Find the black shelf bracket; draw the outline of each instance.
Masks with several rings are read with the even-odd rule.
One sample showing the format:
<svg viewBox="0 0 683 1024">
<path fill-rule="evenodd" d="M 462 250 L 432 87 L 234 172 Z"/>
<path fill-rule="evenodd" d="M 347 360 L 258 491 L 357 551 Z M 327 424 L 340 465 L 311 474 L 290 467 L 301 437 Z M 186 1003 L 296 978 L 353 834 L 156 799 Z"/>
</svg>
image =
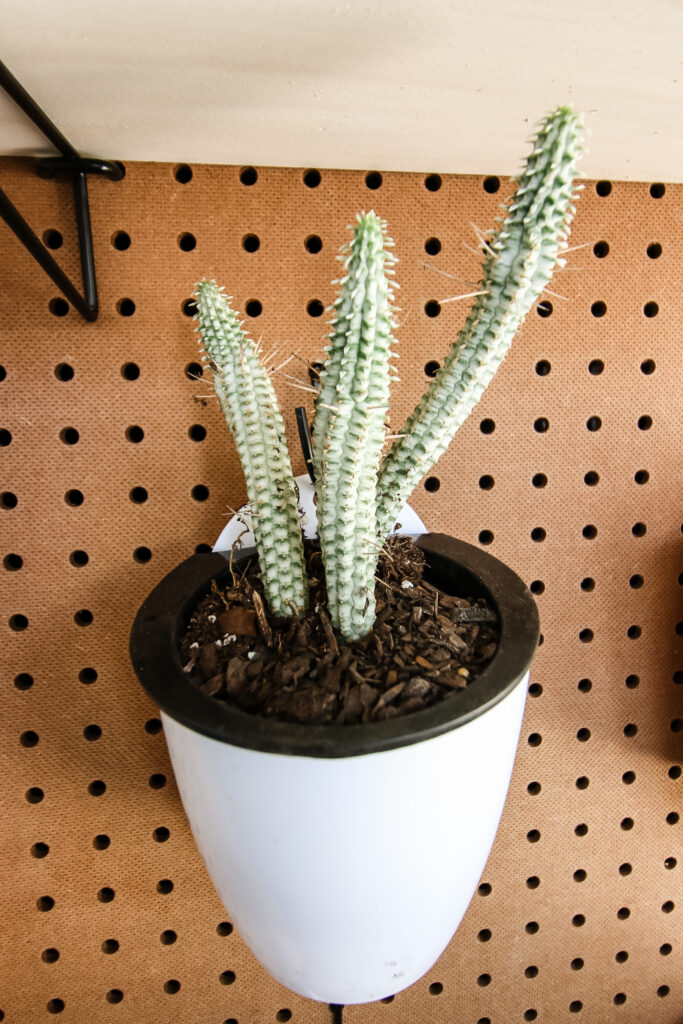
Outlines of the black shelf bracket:
<svg viewBox="0 0 683 1024">
<path fill-rule="evenodd" d="M 0 215 L 17 237 L 45 271 L 62 293 L 86 321 L 94 322 L 98 315 L 98 302 L 86 174 L 101 174 L 113 181 L 121 180 L 126 172 L 121 163 L 81 157 L 4 64 L 0 60 L 0 85 L 34 123 L 53 146 L 62 154 L 58 157 L 48 157 L 37 161 L 36 172 L 40 177 L 51 178 L 59 174 L 72 174 L 75 205 L 84 295 L 82 295 L 62 270 L 43 243 L 35 234 L 4 191 L 0 187 Z"/>
</svg>

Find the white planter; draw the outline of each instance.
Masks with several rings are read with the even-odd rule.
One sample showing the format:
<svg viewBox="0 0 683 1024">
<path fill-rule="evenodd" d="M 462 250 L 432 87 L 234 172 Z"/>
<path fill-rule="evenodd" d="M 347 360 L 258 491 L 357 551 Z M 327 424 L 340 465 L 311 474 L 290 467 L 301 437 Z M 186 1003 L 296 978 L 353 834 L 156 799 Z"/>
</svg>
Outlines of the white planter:
<svg viewBox="0 0 683 1024">
<path fill-rule="evenodd" d="M 462 591 L 485 593 L 498 606 L 502 639 L 492 663 L 470 687 L 425 710 L 398 719 L 358 726 L 304 726 L 257 718 L 207 698 L 190 684 L 180 666 L 176 641 L 197 598 L 228 566 L 219 554 L 193 556 L 166 577 L 142 606 L 131 635 L 131 656 L 141 683 L 159 705 L 178 787 L 196 841 L 220 897 L 249 947 L 275 978 L 299 994 L 329 1003 L 360 1003 L 389 996 L 411 985 L 433 965 L 455 932 L 481 877 L 504 806 L 524 709 L 529 666 L 538 638 L 538 618 L 533 600 L 518 576 L 489 554 L 437 534 L 419 539 L 427 554 L 432 581 L 446 588 L 455 561 Z"/>
</svg>

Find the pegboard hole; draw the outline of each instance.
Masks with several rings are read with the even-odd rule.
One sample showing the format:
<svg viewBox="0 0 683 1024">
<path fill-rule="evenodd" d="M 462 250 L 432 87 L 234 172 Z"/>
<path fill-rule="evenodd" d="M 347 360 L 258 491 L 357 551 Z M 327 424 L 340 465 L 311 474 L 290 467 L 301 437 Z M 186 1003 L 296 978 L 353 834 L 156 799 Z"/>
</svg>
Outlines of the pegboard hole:
<svg viewBox="0 0 683 1024">
<path fill-rule="evenodd" d="M 640 589 L 644 583 L 644 579 L 642 575 L 638 574 L 633 574 L 629 579 L 629 587 L 633 589 Z"/>
<path fill-rule="evenodd" d="M 680 765 L 672 765 L 667 772 L 669 778 L 676 780 L 681 777 L 682 770 Z M 672 723 L 672 731 L 677 732 L 681 731 L 681 727 L 683 724 L 683 720 L 679 719 L 675 719 Z M 673 727 L 675 722 L 675 728 Z"/>
<path fill-rule="evenodd" d="M 384 1004 L 388 1004 L 394 1001 L 395 996 L 391 995 L 390 996 L 384 997 L 379 1000 L 380 1003 Z"/>
<path fill-rule="evenodd" d="M 156 889 L 159 894 L 167 895 L 171 893 L 174 888 L 174 884 L 172 880 L 168 879 L 161 879 L 157 884 Z"/>
<path fill-rule="evenodd" d="M 604 370 L 604 364 L 603 360 L 599 359 L 594 359 L 589 362 L 588 367 L 589 373 L 594 376 L 597 376 L 602 374 Z"/>
<path fill-rule="evenodd" d="M 588 628 L 584 628 L 579 632 L 579 636 L 580 642 L 585 643 L 589 643 L 593 641 L 594 637 L 594 631 Z"/>
<path fill-rule="evenodd" d="M 525 930 L 527 934 L 537 934 L 540 928 L 538 922 L 534 921 L 529 921 L 525 926 Z"/>
<path fill-rule="evenodd" d="M 50 300 L 48 307 L 51 314 L 61 318 L 65 317 L 68 313 L 70 308 L 69 303 L 63 298 L 57 297 Z"/>
<path fill-rule="evenodd" d="M 321 174 L 319 170 L 315 169 L 307 169 L 303 175 L 303 181 L 306 187 L 313 189 L 318 187 L 321 182 Z"/>
<path fill-rule="evenodd" d="M 496 176 L 487 176 L 482 183 L 484 191 L 490 194 L 494 194 L 498 192 L 500 188 L 500 179 Z"/>
<path fill-rule="evenodd" d="M 536 310 L 538 315 L 543 318 L 547 318 L 550 317 L 553 311 L 553 304 L 548 300 L 547 299 L 540 301 L 537 305 Z"/>
<path fill-rule="evenodd" d="M 188 298 L 182 303 L 181 308 L 183 314 L 189 318 L 197 316 L 198 312 L 198 306 L 194 298 Z"/>
<path fill-rule="evenodd" d="M 185 368 L 184 372 L 186 377 L 191 380 L 197 380 L 203 377 L 204 368 L 200 363 L 194 362 L 190 362 Z"/>
<path fill-rule="evenodd" d="M 528 1022 L 536 1020 L 537 1016 L 538 1016 L 537 1012 L 534 1008 L 530 1008 L 525 1010 L 523 1016 L 524 1021 Z"/>
<path fill-rule="evenodd" d="M 49 229 L 43 232 L 42 239 L 45 246 L 50 249 L 55 250 L 59 249 L 63 244 L 63 236 L 57 229 Z"/>
<path fill-rule="evenodd" d="M 368 189 L 377 190 L 382 186 L 383 180 L 382 174 L 379 172 L 373 171 L 375 172 L 368 172 L 365 177 L 365 184 Z"/>
<path fill-rule="evenodd" d="M 168 994 L 177 994 L 181 987 L 181 983 L 176 979 L 170 979 L 165 982 L 163 987 L 164 991 Z"/>
<path fill-rule="evenodd" d="M 620 824 L 620 828 L 625 831 L 629 831 L 633 829 L 634 825 L 634 820 L 630 817 L 626 817 L 621 820 Z"/>
<path fill-rule="evenodd" d="M 119 942 L 114 939 L 108 939 L 103 941 L 101 948 L 102 952 L 108 955 L 111 955 L 115 953 L 119 950 Z"/>
<path fill-rule="evenodd" d="M 49 912 L 54 908 L 55 904 L 55 900 L 50 896 L 42 896 L 36 900 L 36 905 L 37 909 L 41 912 Z"/>
<path fill-rule="evenodd" d="M 585 790 L 589 787 L 590 781 L 587 776 L 581 776 L 576 779 L 575 785 L 577 789 L 581 790 Z"/>
<path fill-rule="evenodd" d="M 152 835 L 155 842 L 159 843 L 163 843 L 167 841 L 170 837 L 170 831 L 166 826 L 161 826 L 154 829 Z"/>
<path fill-rule="evenodd" d="M 620 920 L 626 920 L 630 915 L 630 909 L 627 907 L 621 907 L 617 912 L 617 918 Z"/>
<path fill-rule="evenodd" d="M 208 487 L 200 484 L 192 488 L 191 495 L 193 499 L 198 502 L 205 502 L 209 497 L 210 493 Z"/>
<path fill-rule="evenodd" d="M 587 524 L 582 530 L 582 535 L 585 539 L 592 540 L 596 538 L 598 533 L 597 527 L 593 524 Z"/>
<path fill-rule="evenodd" d="M 262 314 L 263 308 L 262 303 L 257 298 L 246 301 L 245 308 L 246 315 L 252 318 L 257 318 Z"/>
<path fill-rule="evenodd" d="M 530 536 L 532 540 L 537 543 L 543 542 L 547 538 L 547 533 L 545 529 L 541 527 L 536 527 L 531 530 Z"/>
<path fill-rule="evenodd" d="M 195 554 L 212 553 L 213 548 L 211 544 L 204 543 L 200 543 L 195 546 Z"/>
<path fill-rule="evenodd" d="M 137 444 L 141 443 L 145 436 L 143 428 L 138 425 L 132 425 L 125 429 L 126 440 L 133 444 Z"/>
<path fill-rule="evenodd" d="M 660 258 L 662 254 L 662 246 L 659 242 L 655 242 L 649 244 L 646 251 L 649 258 L 654 260 Z"/>
<path fill-rule="evenodd" d="M 662 183 L 653 183 L 650 187 L 649 191 L 651 198 L 659 199 L 663 197 L 666 191 L 666 186 Z"/>
<path fill-rule="evenodd" d="M 584 914 L 579 913 L 572 916 L 572 925 L 575 927 L 582 927 L 585 925 L 586 919 Z"/>
<path fill-rule="evenodd" d="M 233 933 L 233 925 L 229 922 L 222 922 L 217 925 L 216 930 L 217 934 L 222 937 L 226 937 Z"/>
<path fill-rule="evenodd" d="M 141 486 L 135 486 L 129 493 L 129 497 L 132 503 L 139 504 L 145 503 L 148 499 L 149 495 L 147 489 Z"/>
<path fill-rule="evenodd" d="M 642 628 L 638 625 L 630 625 L 627 630 L 627 636 L 631 639 L 639 639 L 642 635 Z"/>
<path fill-rule="evenodd" d="M 244 168 L 240 172 L 239 179 L 241 183 L 246 186 L 253 186 L 258 181 L 258 171 L 253 167 L 249 166 Z"/>
<path fill-rule="evenodd" d="M 540 489 L 546 487 L 548 482 L 548 478 L 546 474 L 542 473 L 536 473 L 532 478 L 532 484 L 535 488 Z"/>
<path fill-rule="evenodd" d="M 478 890 L 478 895 L 484 897 L 489 896 L 492 891 L 492 887 L 490 883 L 484 882 L 479 885 Z"/>
<path fill-rule="evenodd" d="M 115 898 L 115 890 L 110 887 L 103 887 L 97 892 L 97 897 L 98 901 L 104 903 L 108 903 L 112 902 Z"/>
<path fill-rule="evenodd" d="M 134 301 L 130 298 L 126 297 L 119 300 L 116 304 L 117 311 L 122 317 L 129 318 L 135 313 L 136 305 Z"/>
<path fill-rule="evenodd" d="M 146 546 L 138 546 L 133 553 L 133 559 L 140 564 L 146 564 L 152 559 L 152 551 Z"/>
<path fill-rule="evenodd" d="M 121 368 L 121 375 L 125 380 L 134 381 L 140 377 L 140 368 L 135 362 L 126 362 Z"/>
<path fill-rule="evenodd" d="M 657 990 L 657 994 L 660 998 L 664 998 L 669 995 L 670 991 L 670 987 L 667 985 L 660 985 Z"/>
<path fill-rule="evenodd" d="M 47 1005 L 47 1009 L 48 1013 L 53 1014 L 57 1014 L 62 1013 L 65 1007 L 65 1003 L 62 999 L 58 998 L 53 998 L 48 1001 Z"/>
<path fill-rule="evenodd" d="M 58 363 L 54 369 L 54 375 L 60 382 L 67 382 L 73 379 L 74 375 L 74 369 L 70 364 L 64 363 Z"/>
<path fill-rule="evenodd" d="M 443 990 L 443 984 L 439 982 L 434 982 L 429 985 L 428 991 L 430 995 L 436 996 L 442 994 Z"/>
<path fill-rule="evenodd" d="M 3 557 L 3 562 L 4 568 L 8 571 L 19 571 L 24 565 L 23 559 L 19 554 L 11 553 Z"/>
<path fill-rule="evenodd" d="M 584 678 L 579 681 L 578 686 L 579 691 L 583 693 L 587 693 L 591 691 L 592 687 L 592 682 L 589 678 Z"/>
<path fill-rule="evenodd" d="M 600 259 L 606 258 L 609 253 L 610 249 L 609 243 L 605 241 L 600 241 L 594 244 L 593 251 L 594 255 Z"/>
<path fill-rule="evenodd" d="M 431 192 L 435 192 L 440 190 L 442 186 L 442 177 L 438 174 L 429 174 L 424 180 L 425 189 Z"/>
<path fill-rule="evenodd" d="M 125 251 L 129 249 L 131 245 L 131 236 L 125 231 L 122 230 L 117 232 L 113 235 L 111 240 L 114 248 L 119 251 Z"/>
<path fill-rule="evenodd" d="M 487 987 L 491 982 L 492 978 L 490 974 L 486 973 L 477 976 L 477 982 L 478 986 L 483 987 Z"/>
<path fill-rule="evenodd" d="M 189 183 L 192 180 L 193 172 L 190 166 L 186 164 L 179 164 L 174 170 L 174 175 L 175 179 L 178 183 L 185 184 Z"/>
<path fill-rule="evenodd" d="M 548 431 L 549 427 L 549 420 L 545 417 L 539 417 L 534 420 L 533 426 L 535 431 L 539 433 L 544 433 Z"/>
<path fill-rule="evenodd" d="M 618 870 L 620 875 L 625 877 L 631 874 L 633 869 L 630 863 L 625 862 L 620 865 Z"/>
<path fill-rule="evenodd" d="M 234 983 L 236 979 L 236 976 L 234 972 L 230 970 L 226 970 L 221 973 L 219 977 L 220 983 L 223 985 L 230 985 Z"/>
<path fill-rule="evenodd" d="M 629 770 L 622 774 L 622 782 L 627 785 L 632 785 L 636 778 L 636 775 L 633 771 Z"/>
<path fill-rule="evenodd" d="M 31 804 L 41 803 L 44 798 L 44 791 L 39 787 L 31 787 L 26 791 L 25 795 L 27 802 Z"/>
<path fill-rule="evenodd" d="M 668 900 L 662 905 L 661 909 L 663 913 L 671 913 L 675 908 L 674 901 Z"/>
<path fill-rule="evenodd" d="M 478 542 L 483 545 L 487 546 L 493 543 L 494 539 L 494 535 L 492 531 L 488 530 L 481 530 L 478 535 Z"/>
<path fill-rule="evenodd" d="M 162 723 L 160 719 L 156 718 L 150 718 L 145 724 L 145 730 L 148 734 L 152 735 L 156 735 L 160 733 L 162 729 Z"/>
<path fill-rule="evenodd" d="M 599 483 L 600 477 L 597 471 L 588 471 L 584 476 L 584 483 L 588 486 L 595 486 Z"/>
<path fill-rule="evenodd" d="M 607 307 L 605 302 L 601 300 L 597 300 L 591 304 L 591 313 L 593 317 L 597 318 L 601 318 L 605 316 L 607 311 Z"/>
<path fill-rule="evenodd" d="M 164 788 L 167 782 L 166 776 L 162 773 L 154 773 L 149 778 L 148 783 L 151 788 L 157 790 Z"/>
<path fill-rule="evenodd" d="M 207 430 L 202 424 L 194 424 L 188 429 L 188 434 L 191 440 L 195 442 L 202 442 L 207 437 Z"/>
<path fill-rule="evenodd" d="M 66 427 L 61 430 L 59 434 L 60 441 L 65 445 L 72 446 L 78 443 L 80 435 L 77 429 L 72 427 Z"/>
<path fill-rule="evenodd" d="M 183 232 L 178 238 L 178 245 L 182 252 L 191 252 L 197 247 L 197 240 L 193 233 L 187 232 Z"/>
<path fill-rule="evenodd" d="M 659 306 L 657 302 L 653 301 L 648 301 L 643 308 L 643 313 L 647 318 L 651 319 L 657 316 L 659 312 Z"/>
<path fill-rule="evenodd" d="M 170 945 L 174 944 L 177 940 L 177 933 L 171 929 L 167 929 L 162 932 L 160 936 L 160 940 L 163 945 Z"/>
<path fill-rule="evenodd" d="M 124 994 L 122 990 L 118 989 L 110 989 L 106 994 L 106 1001 L 111 1004 L 117 1004 L 121 1002 L 124 998 Z"/>
<path fill-rule="evenodd" d="M 33 687 L 34 683 L 34 678 L 28 673 L 19 673 L 14 679 L 14 686 L 21 691 L 26 691 Z"/>
<path fill-rule="evenodd" d="M 425 364 L 424 369 L 425 375 L 430 378 L 435 378 L 441 367 L 441 365 L 438 361 L 434 360 L 430 360 Z"/>
<path fill-rule="evenodd" d="M 579 742 L 587 742 L 591 737 L 591 732 L 589 728 L 584 727 L 577 730 L 576 737 Z"/>
<path fill-rule="evenodd" d="M 81 683 L 89 685 L 95 682 L 98 677 L 97 671 L 91 667 L 87 667 L 79 670 L 79 679 Z"/>
<path fill-rule="evenodd" d="M 2 428 L 0 431 L 0 447 L 6 447 L 10 445 L 12 441 L 12 435 L 10 431 L 6 429 Z"/>
<path fill-rule="evenodd" d="M 101 851 L 108 849 L 111 844 L 111 840 L 109 836 L 105 834 L 98 834 L 93 839 L 92 845 L 96 850 Z"/>
<path fill-rule="evenodd" d="M 483 942 L 487 942 L 491 940 L 492 934 L 491 930 L 487 928 L 479 930 L 477 937 L 479 941 Z"/>
<path fill-rule="evenodd" d="M 591 592 L 595 589 L 596 583 L 594 579 L 590 577 L 587 577 L 581 580 L 580 586 L 581 590 L 585 592 Z"/>
<path fill-rule="evenodd" d="M 581 883 L 587 879 L 587 873 L 585 869 L 577 869 L 573 874 L 573 880 L 578 883 Z"/>
<path fill-rule="evenodd" d="M 586 428 L 591 432 L 596 432 L 600 430 L 602 426 L 602 421 L 600 417 L 596 415 L 592 415 L 586 422 Z"/>
<path fill-rule="evenodd" d="M 540 878 L 537 876 L 531 876 L 526 879 L 526 884 L 527 888 L 534 890 L 540 886 Z"/>
<path fill-rule="evenodd" d="M 641 537 L 645 535 L 647 531 L 646 523 L 638 522 L 633 525 L 632 530 L 632 534 L 637 537 Z"/>
<path fill-rule="evenodd" d="M 527 792 L 531 795 L 538 795 L 541 791 L 541 785 L 538 781 L 534 781 L 529 783 L 527 787 Z"/>
<path fill-rule="evenodd" d="M 11 630 L 15 632 L 23 632 L 29 627 L 29 621 L 27 617 L 19 612 L 9 617 L 9 625 Z"/>
<path fill-rule="evenodd" d="M 541 838 L 541 832 L 537 829 L 532 829 L 526 833 L 526 838 L 528 842 L 533 843 L 539 842 Z"/>
<path fill-rule="evenodd" d="M 287 1008 L 283 1008 L 278 1010 L 275 1016 L 278 1022 L 287 1022 L 291 1020 L 292 1016 L 292 1011 Z"/>
<path fill-rule="evenodd" d="M 107 788 L 105 782 L 101 780 L 94 780 L 89 783 L 87 788 L 90 795 L 94 797 L 100 797 L 105 793 Z"/>
<path fill-rule="evenodd" d="M 492 434 L 496 430 L 496 425 L 494 420 L 490 418 L 484 418 L 480 423 L 480 430 L 483 434 L 488 435 Z"/>
<path fill-rule="evenodd" d="M 441 312 L 441 307 L 440 303 L 436 300 L 429 300 L 424 307 L 425 314 L 430 318 L 435 318 L 439 316 Z"/>
<path fill-rule="evenodd" d="M 250 233 L 243 236 L 241 243 L 243 248 L 246 252 L 253 253 L 259 250 L 260 246 L 260 239 L 256 234 Z"/>
<path fill-rule="evenodd" d="M 88 609 L 79 609 L 74 615 L 74 622 L 81 627 L 86 627 L 92 624 L 94 617 L 92 612 Z"/>
<path fill-rule="evenodd" d="M 39 736 L 34 730 L 26 730 L 20 736 L 20 745 L 25 748 L 31 748 L 36 746 L 39 741 Z"/>
<path fill-rule="evenodd" d="M 537 375 L 542 376 L 546 376 L 550 374 L 551 370 L 551 364 L 548 360 L 544 359 L 538 361 L 535 366 L 535 371 Z"/>
<path fill-rule="evenodd" d="M 538 976 L 539 971 L 538 967 L 534 965 L 530 965 L 525 969 L 524 974 L 527 979 L 532 979 Z"/>
<path fill-rule="evenodd" d="M 322 250 L 323 244 L 321 237 L 315 234 L 311 234 L 305 239 L 304 244 L 306 251 L 312 254 L 317 254 Z"/>
<path fill-rule="evenodd" d="M 318 299 L 314 299 L 307 302 L 306 310 L 308 315 L 313 318 L 317 318 L 323 315 L 324 311 L 324 304 Z"/>
<path fill-rule="evenodd" d="M 43 859 L 48 855 L 50 848 L 48 844 L 43 842 L 37 842 L 32 845 L 30 850 L 31 856 L 37 859 Z"/>
<path fill-rule="evenodd" d="M 424 489 L 430 493 L 436 493 L 440 488 L 441 484 L 439 478 L 433 476 L 429 476 L 424 482 Z"/>
<path fill-rule="evenodd" d="M 71 507 L 80 507 L 84 501 L 84 495 L 79 489 L 69 489 L 65 495 L 65 503 Z"/>
<path fill-rule="evenodd" d="M 573 1000 L 569 1005 L 569 1011 L 572 1013 L 579 1013 L 583 1008 L 583 1003 L 579 1000 Z"/>
<path fill-rule="evenodd" d="M 41 960 L 46 963 L 56 963 L 60 956 L 60 953 L 58 949 L 53 947 L 51 947 L 43 950 L 41 954 Z"/>
<path fill-rule="evenodd" d="M 442 248 L 441 241 L 435 237 L 430 237 L 425 241 L 424 246 L 425 250 L 428 255 L 435 256 L 439 254 Z"/>
<path fill-rule="evenodd" d="M 664 956 L 668 956 L 672 952 L 673 946 L 669 943 L 664 943 L 659 947 L 659 951 L 660 955 Z"/>
<path fill-rule="evenodd" d="M 577 971 L 583 969 L 585 963 L 582 957 L 578 957 L 571 960 L 570 966 L 572 970 Z"/>
<path fill-rule="evenodd" d="M 597 195 L 604 198 L 610 195 L 612 191 L 612 183 L 606 180 L 602 180 L 597 182 L 595 188 Z"/>
<path fill-rule="evenodd" d="M 102 730 L 100 726 L 96 724 L 90 724 L 85 727 L 83 731 L 83 735 L 85 739 L 92 742 L 101 738 L 102 734 Z"/>
</svg>

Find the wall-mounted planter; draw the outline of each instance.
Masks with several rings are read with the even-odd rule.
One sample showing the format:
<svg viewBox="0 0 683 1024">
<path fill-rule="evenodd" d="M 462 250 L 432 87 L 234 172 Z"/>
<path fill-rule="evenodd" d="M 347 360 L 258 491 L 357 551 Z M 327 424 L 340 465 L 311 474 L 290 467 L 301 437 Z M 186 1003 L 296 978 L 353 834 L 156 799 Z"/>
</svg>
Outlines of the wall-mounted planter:
<svg viewBox="0 0 683 1024">
<path fill-rule="evenodd" d="M 131 656 L 139 681 L 159 707 L 180 794 L 198 846 L 220 896 L 248 945 L 274 977 L 301 995 L 331 1003 L 357 1003 L 383 998 L 409 986 L 430 968 L 447 945 L 468 906 L 486 862 L 503 809 L 523 715 L 529 668 L 538 640 L 538 615 L 532 596 L 517 575 L 490 554 L 445 536 L 426 534 L 417 541 L 426 553 L 429 580 L 449 593 L 485 596 L 498 610 L 502 639 L 493 661 L 470 687 L 427 709 L 405 717 L 364 725 L 305 726 L 257 718 L 210 699 L 190 684 L 180 662 L 176 643 L 198 598 L 230 571 L 223 554 L 195 555 L 173 570 L 154 590 L 139 611 L 131 634 Z"/>
</svg>

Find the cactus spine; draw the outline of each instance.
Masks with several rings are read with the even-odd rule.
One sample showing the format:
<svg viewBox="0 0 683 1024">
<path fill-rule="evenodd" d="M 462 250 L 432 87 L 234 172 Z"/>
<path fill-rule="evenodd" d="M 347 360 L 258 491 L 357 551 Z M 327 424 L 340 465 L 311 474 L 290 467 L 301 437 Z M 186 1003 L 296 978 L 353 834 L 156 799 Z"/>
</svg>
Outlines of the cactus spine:
<svg viewBox="0 0 683 1024">
<path fill-rule="evenodd" d="M 341 255 L 346 271 L 335 307 L 335 313 L 314 421 L 314 442 L 318 527 L 325 569 L 331 622 L 348 642 L 359 639 L 371 629 L 375 616 L 375 574 L 379 548 L 376 539 L 376 492 L 378 471 L 385 437 L 385 422 L 388 406 L 393 291 L 388 279 L 395 259 L 387 247 L 394 244 L 384 236 L 385 225 L 373 212 L 359 215 L 349 249 Z"/>
<path fill-rule="evenodd" d="M 236 315 L 215 283 L 204 280 L 197 285 L 198 318 L 202 342 L 214 376 L 214 388 L 235 441 L 245 476 L 264 588 L 270 609 L 275 616 L 289 616 L 294 608 L 301 611 L 306 607 L 308 589 L 296 490 L 286 441 L 284 424 L 270 376 L 260 363 L 256 346 L 245 334 Z"/>
<path fill-rule="evenodd" d="M 404 436 L 397 440 L 383 463 L 378 483 L 377 538 L 383 542 L 414 487 L 449 445 L 452 438 L 480 398 L 503 359 L 518 328 L 549 281 L 556 265 L 565 265 L 561 257 L 574 211 L 573 179 L 580 150 L 579 119 L 570 109 L 560 107 L 541 123 L 506 218 L 487 248 L 479 294 L 464 326 L 435 379 L 399 433 Z"/>
</svg>

